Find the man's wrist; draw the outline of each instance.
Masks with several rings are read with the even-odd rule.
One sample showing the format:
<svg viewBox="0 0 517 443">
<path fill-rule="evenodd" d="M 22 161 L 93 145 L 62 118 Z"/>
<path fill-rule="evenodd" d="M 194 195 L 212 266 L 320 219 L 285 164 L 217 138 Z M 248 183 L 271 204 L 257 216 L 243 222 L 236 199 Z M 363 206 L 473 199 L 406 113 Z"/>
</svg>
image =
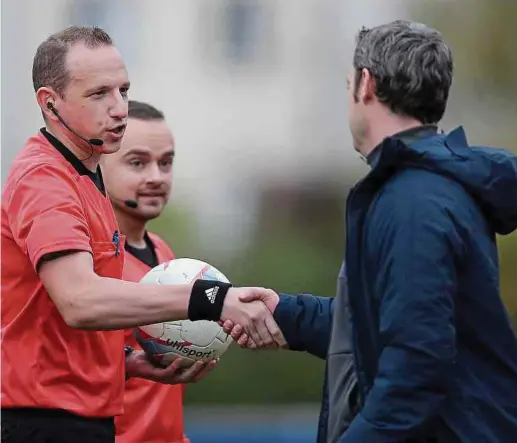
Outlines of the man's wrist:
<svg viewBox="0 0 517 443">
<path fill-rule="evenodd" d="M 217 281 L 199 279 L 194 282 L 191 293 L 188 309 L 188 318 L 192 321 L 203 320 L 216 321 L 220 320 L 225 298 L 232 285 L 228 283 Z"/>
</svg>

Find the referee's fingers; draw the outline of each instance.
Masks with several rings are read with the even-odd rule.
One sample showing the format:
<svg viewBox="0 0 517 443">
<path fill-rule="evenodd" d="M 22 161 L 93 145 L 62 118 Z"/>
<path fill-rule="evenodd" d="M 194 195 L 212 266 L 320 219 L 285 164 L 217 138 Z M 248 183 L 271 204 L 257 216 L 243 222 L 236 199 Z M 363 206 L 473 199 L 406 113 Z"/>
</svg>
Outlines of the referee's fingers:
<svg viewBox="0 0 517 443">
<path fill-rule="evenodd" d="M 202 371 L 205 366 L 205 362 L 199 360 L 194 363 L 194 364 L 187 368 L 182 371 L 178 376 L 178 382 L 181 383 L 187 383 L 191 382 L 200 371 Z"/>
<path fill-rule="evenodd" d="M 213 360 L 209 362 L 196 373 L 193 378 L 190 382 L 195 382 L 199 381 L 208 375 L 217 365 L 219 360 L 217 359 L 218 360 Z"/>
<path fill-rule="evenodd" d="M 248 343 L 252 341 L 248 336 L 246 333 L 243 333 L 237 340 L 238 345 L 241 347 L 246 347 Z"/>
<path fill-rule="evenodd" d="M 240 325 L 234 325 L 230 332 L 230 336 L 235 340 L 238 340 L 244 332 L 244 328 Z"/>
<path fill-rule="evenodd" d="M 183 360 L 182 358 L 177 358 L 170 364 L 167 367 L 163 368 L 157 368 L 157 375 L 161 378 L 170 378 L 177 375 L 181 370 L 181 367 Z"/>
<path fill-rule="evenodd" d="M 232 331 L 235 325 L 233 321 L 231 320 L 225 320 L 224 322 L 220 322 L 220 325 L 223 329 L 225 333 L 230 334 Z"/>
</svg>

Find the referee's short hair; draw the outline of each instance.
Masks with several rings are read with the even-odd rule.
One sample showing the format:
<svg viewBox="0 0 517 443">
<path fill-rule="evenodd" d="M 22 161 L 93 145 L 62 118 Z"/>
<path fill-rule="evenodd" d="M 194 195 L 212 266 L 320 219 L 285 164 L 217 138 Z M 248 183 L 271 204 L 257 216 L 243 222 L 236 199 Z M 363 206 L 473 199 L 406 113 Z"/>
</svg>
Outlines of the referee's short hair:
<svg viewBox="0 0 517 443">
<path fill-rule="evenodd" d="M 102 46 L 112 46 L 113 42 L 108 33 L 102 29 L 97 27 L 89 27 L 71 26 L 61 31 L 51 35 L 38 46 L 33 60 L 32 75 L 34 91 L 38 91 L 42 87 L 49 87 L 62 97 L 70 81 L 70 76 L 67 67 L 67 57 L 69 49 L 74 45 L 80 43 L 84 44 L 87 48 L 96 48 Z"/>
</svg>

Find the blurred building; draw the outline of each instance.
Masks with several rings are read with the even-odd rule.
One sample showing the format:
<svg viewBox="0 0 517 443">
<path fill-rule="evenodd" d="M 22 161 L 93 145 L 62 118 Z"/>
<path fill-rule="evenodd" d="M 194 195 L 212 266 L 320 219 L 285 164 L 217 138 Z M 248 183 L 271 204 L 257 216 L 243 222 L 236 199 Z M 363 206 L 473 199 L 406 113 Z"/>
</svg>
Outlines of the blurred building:
<svg viewBox="0 0 517 443">
<path fill-rule="evenodd" d="M 345 77 L 350 63 L 355 34 L 361 24 L 371 24 L 398 14 L 393 2 L 367 1 L 348 7 L 340 0 L 297 0 L 296 4 L 271 0 L 230 0 L 204 1 L 156 0 L 149 2 L 134 0 L 16 0 L 2 3 L 2 54 L 5 61 L 3 72 L 3 103 L 9 103 L 2 114 L 3 174 L 26 138 L 42 124 L 31 86 L 31 63 L 37 45 L 49 34 L 69 24 L 99 25 L 109 31 L 126 59 L 132 82 L 130 97 L 151 102 L 164 110 L 176 136 L 177 155 L 174 202 L 187 208 L 197 222 L 200 239 L 210 247 L 222 250 L 242 247 L 252 229 L 263 188 L 272 186 L 325 185 L 329 183 L 345 183 L 347 174 L 357 175 L 363 165 L 351 147 L 347 129 Z"/>
</svg>

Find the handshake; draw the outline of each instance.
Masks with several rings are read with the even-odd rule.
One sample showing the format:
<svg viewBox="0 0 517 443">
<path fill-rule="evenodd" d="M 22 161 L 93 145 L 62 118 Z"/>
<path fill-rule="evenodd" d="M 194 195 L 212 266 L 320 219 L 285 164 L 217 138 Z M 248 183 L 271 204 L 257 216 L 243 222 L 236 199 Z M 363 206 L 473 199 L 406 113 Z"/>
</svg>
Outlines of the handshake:
<svg viewBox="0 0 517 443">
<path fill-rule="evenodd" d="M 270 349 L 287 348 L 286 341 L 272 314 L 275 310 L 279 302 L 279 295 L 272 290 L 258 287 L 239 288 L 233 287 L 228 289 L 224 301 L 219 323 L 226 333 L 230 335 L 241 347 L 251 349 Z M 198 361 L 185 370 L 181 367 L 182 359 L 178 358 L 166 368 L 158 367 L 149 361 L 144 351 L 132 350 L 126 357 L 126 376 L 146 379 L 165 384 L 180 384 L 197 382 L 205 377 L 216 367 L 218 360 L 213 360 L 209 362 Z"/>
<path fill-rule="evenodd" d="M 234 288 L 229 289 L 225 299 L 219 323 L 226 333 L 230 335 L 241 347 L 251 349 L 264 349 L 287 348 L 287 343 L 279 327 L 273 318 L 273 314 L 279 302 L 279 296 L 274 290 L 257 287 L 253 288 Z"/>
</svg>

